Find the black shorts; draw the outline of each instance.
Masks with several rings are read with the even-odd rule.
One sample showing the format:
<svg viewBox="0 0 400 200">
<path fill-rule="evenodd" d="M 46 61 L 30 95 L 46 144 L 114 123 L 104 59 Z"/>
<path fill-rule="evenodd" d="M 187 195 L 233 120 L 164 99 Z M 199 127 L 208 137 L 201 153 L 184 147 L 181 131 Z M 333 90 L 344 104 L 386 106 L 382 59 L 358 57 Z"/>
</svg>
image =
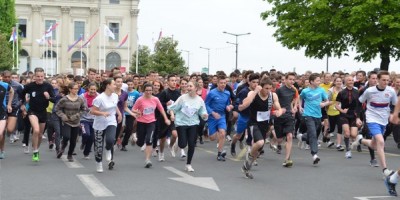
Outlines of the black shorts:
<svg viewBox="0 0 400 200">
<path fill-rule="evenodd" d="M 340 120 L 341 124 L 344 125 L 346 124 L 350 126 L 348 127 L 358 127 L 356 123 L 356 118 L 350 118 L 342 116 L 341 115 Z"/>
<path fill-rule="evenodd" d="M 6 111 L 0 111 L 0 120 L 6 120 L 7 119 L 8 115 Z"/>
<path fill-rule="evenodd" d="M 265 127 L 261 127 L 258 125 L 250 125 L 248 128 L 248 134 L 250 134 L 252 136 L 253 140 L 254 144 L 255 143 L 261 140 L 265 141 L 266 137 L 267 130 L 266 132 Z"/>
<path fill-rule="evenodd" d="M 158 138 L 161 139 L 162 139 L 168 136 L 171 132 L 176 130 L 176 128 L 174 122 L 171 121 L 171 124 L 169 126 L 165 124 L 164 120 L 161 120 L 159 124 L 159 133 Z"/>
<path fill-rule="evenodd" d="M 274 123 L 274 127 L 276 135 L 277 138 L 281 138 L 285 137 L 287 133 L 293 133 L 294 131 L 294 117 L 292 116 L 282 116 L 284 117 L 275 118 Z"/>
<path fill-rule="evenodd" d="M 327 112 L 325 108 L 321 108 L 321 115 L 322 113 L 321 121 L 326 120 L 324 119 L 328 119 L 328 117 Z"/>
<path fill-rule="evenodd" d="M 8 117 L 17 117 L 19 112 L 19 108 L 17 108 L 13 107 L 12 110 L 12 112 L 10 113 L 8 113 Z"/>
<path fill-rule="evenodd" d="M 29 110 L 28 112 L 28 116 L 31 115 L 35 115 L 38 119 L 39 123 L 46 123 L 47 119 L 47 114 L 46 110 L 38 112 L 36 111 Z"/>
</svg>

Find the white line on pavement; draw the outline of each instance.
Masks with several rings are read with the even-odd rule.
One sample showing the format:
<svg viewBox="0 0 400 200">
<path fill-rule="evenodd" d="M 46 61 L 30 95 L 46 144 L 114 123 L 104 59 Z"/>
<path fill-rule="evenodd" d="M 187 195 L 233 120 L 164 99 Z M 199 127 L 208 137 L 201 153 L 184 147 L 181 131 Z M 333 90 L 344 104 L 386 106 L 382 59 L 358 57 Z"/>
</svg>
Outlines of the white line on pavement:
<svg viewBox="0 0 400 200">
<path fill-rule="evenodd" d="M 92 174 L 83 174 L 79 175 L 76 175 L 85 186 L 92 194 L 95 197 L 109 197 L 116 196 L 108 189 Z"/>
<path fill-rule="evenodd" d="M 387 198 L 392 198 L 392 196 L 369 196 L 365 197 L 354 197 L 355 199 L 362 200 L 378 199 Z"/>
<path fill-rule="evenodd" d="M 67 156 L 65 155 L 64 154 L 61 158 L 67 166 L 69 168 L 83 168 L 85 167 L 81 164 L 80 164 L 75 158 L 73 162 L 69 162 L 67 159 Z"/>
</svg>

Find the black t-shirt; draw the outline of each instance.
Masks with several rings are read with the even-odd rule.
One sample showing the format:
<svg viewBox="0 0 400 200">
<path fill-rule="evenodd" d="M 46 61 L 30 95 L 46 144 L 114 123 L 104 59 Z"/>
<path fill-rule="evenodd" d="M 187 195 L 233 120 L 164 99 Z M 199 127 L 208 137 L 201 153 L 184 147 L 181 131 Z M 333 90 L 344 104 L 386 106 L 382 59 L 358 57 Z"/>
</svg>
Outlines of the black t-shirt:
<svg viewBox="0 0 400 200">
<path fill-rule="evenodd" d="M 247 86 L 247 88 L 243 88 L 236 96 L 235 106 L 235 110 L 238 110 L 238 106 L 242 104 L 244 99 L 249 95 L 247 94 L 251 91 L 250 90 Z M 244 110 L 238 112 L 243 116 L 248 117 L 249 117 L 250 113 L 250 107 L 249 107 Z"/>
<path fill-rule="evenodd" d="M 175 90 L 171 90 L 168 88 L 164 90 L 158 96 L 160 101 L 163 106 L 165 111 L 167 111 L 167 102 L 171 100 L 175 102 L 181 95 L 181 94 L 180 90 L 176 89 Z"/>
<path fill-rule="evenodd" d="M 266 133 L 268 130 L 269 124 L 269 120 L 266 120 L 262 121 L 258 120 L 259 116 L 257 116 L 263 114 L 261 113 L 270 112 L 273 103 L 272 94 L 271 92 L 266 100 L 261 99 L 260 95 L 258 93 L 256 96 L 253 101 L 249 106 L 250 110 L 250 117 L 248 123 L 250 125 L 257 125 L 262 133 Z"/>
<path fill-rule="evenodd" d="M 289 115 L 293 114 L 291 112 L 291 105 L 296 93 L 296 92 L 295 88 L 289 88 L 285 85 L 283 85 L 283 86 L 277 89 L 276 92 L 276 93 L 278 97 L 281 108 L 285 108 L 286 110 L 285 115 L 289 114 Z"/>
<path fill-rule="evenodd" d="M 49 105 L 49 101 L 54 102 L 55 98 L 54 92 L 53 88 L 49 83 L 45 82 L 42 84 L 37 84 L 36 82 L 32 82 L 25 86 L 22 95 L 21 99 L 25 102 L 25 98 L 26 94 L 29 94 L 29 109 L 33 111 L 40 112 L 46 111 L 46 109 Z M 50 99 L 46 99 L 44 95 L 44 92 L 48 92 L 49 96 L 50 94 Z"/>
<path fill-rule="evenodd" d="M 360 116 L 360 103 L 358 99 L 359 98 L 359 94 L 358 90 L 354 89 L 348 90 L 350 89 L 346 88 L 339 92 L 336 99 L 337 102 L 340 102 L 342 110 L 343 109 L 348 109 L 347 114 L 341 113 L 341 117 L 342 116 L 350 118 L 354 118 L 358 116 Z"/>
</svg>

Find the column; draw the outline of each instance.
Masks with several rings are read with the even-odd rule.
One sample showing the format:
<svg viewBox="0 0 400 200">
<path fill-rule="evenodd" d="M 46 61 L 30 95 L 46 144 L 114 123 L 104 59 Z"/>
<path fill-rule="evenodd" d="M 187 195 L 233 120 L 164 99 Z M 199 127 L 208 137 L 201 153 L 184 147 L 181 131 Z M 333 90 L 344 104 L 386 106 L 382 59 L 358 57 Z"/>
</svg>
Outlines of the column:
<svg viewBox="0 0 400 200">
<path fill-rule="evenodd" d="M 131 15 L 131 21 L 130 26 L 131 24 L 130 31 L 130 54 L 131 54 L 129 59 L 131 63 L 132 61 L 132 55 L 136 52 L 138 40 L 137 42 L 137 20 L 140 9 L 131 9 L 130 13 Z M 130 62 L 126 64 L 127 68 L 127 72 L 131 66 Z"/>
<path fill-rule="evenodd" d="M 100 22 L 99 21 L 99 8 L 95 7 L 91 7 L 93 8 L 90 8 L 90 16 L 89 20 L 90 20 L 88 25 L 90 25 L 90 36 L 95 33 L 98 28 L 99 30 L 99 31 L 96 36 L 96 37 L 91 40 L 88 53 L 90 62 L 89 61 L 90 66 L 87 66 L 87 70 L 89 68 L 93 68 L 98 69 L 99 63 L 99 41 L 98 37 L 100 37 L 102 29 L 99 29 Z"/>
<path fill-rule="evenodd" d="M 40 51 L 40 47 L 36 40 L 41 38 L 44 32 L 44 25 L 42 28 L 41 24 L 41 20 L 40 16 L 41 6 L 39 5 L 32 5 L 32 26 L 30 30 L 32 30 L 32 52 L 30 52 L 30 56 L 33 58 L 38 58 L 39 60 L 44 52 Z"/>
<path fill-rule="evenodd" d="M 72 71 L 70 58 L 71 56 L 69 52 L 68 54 L 68 47 L 70 40 L 70 31 L 69 27 L 70 23 L 70 7 L 62 6 L 61 9 L 62 14 L 61 21 L 61 43 L 60 52 L 61 62 L 59 66 L 59 73 L 73 72 Z"/>
</svg>

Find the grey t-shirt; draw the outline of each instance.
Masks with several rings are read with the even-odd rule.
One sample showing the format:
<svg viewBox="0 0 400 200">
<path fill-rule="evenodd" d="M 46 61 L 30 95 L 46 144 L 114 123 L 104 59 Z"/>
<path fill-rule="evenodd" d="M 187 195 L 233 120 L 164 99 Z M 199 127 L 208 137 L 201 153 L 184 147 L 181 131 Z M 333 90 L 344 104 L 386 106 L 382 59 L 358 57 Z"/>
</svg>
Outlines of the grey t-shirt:
<svg viewBox="0 0 400 200">
<path fill-rule="evenodd" d="M 283 86 L 277 89 L 276 92 L 276 93 L 278 97 L 281 108 L 285 108 L 286 110 L 285 116 L 286 115 L 291 115 L 291 104 L 294 98 L 295 98 L 296 90 L 294 87 L 290 88 L 289 88 L 285 85 L 283 85 Z"/>
</svg>

